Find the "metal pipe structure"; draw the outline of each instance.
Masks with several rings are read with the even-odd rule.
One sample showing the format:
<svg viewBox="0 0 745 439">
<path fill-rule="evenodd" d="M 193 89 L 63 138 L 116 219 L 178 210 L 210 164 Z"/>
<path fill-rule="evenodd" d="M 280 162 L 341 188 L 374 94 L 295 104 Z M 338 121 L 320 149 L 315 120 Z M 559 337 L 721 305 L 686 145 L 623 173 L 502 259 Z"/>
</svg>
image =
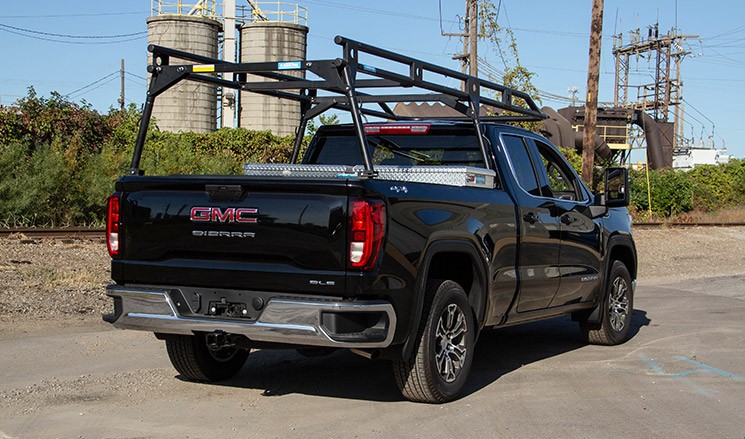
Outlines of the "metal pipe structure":
<svg viewBox="0 0 745 439">
<path fill-rule="evenodd" d="M 541 111 L 549 116 L 544 122 L 545 127 L 549 134 L 549 137 L 553 144 L 558 147 L 571 148 L 576 148 L 575 135 L 575 131 L 572 127 L 571 122 L 552 108 L 547 106 L 541 108 Z"/>
<path fill-rule="evenodd" d="M 665 159 L 664 149 L 662 143 L 662 134 L 658 124 L 651 115 L 641 110 L 635 110 L 632 122 L 643 129 L 647 145 L 647 159 L 651 169 L 659 169 L 672 167 L 672 163 L 668 163 Z"/>
<path fill-rule="evenodd" d="M 572 126 L 572 123 L 551 107 L 544 107 L 540 110 L 550 117 L 544 121 L 544 125 L 550 139 L 556 146 L 561 147 L 574 149 L 582 151 L 584 138 L 583 132 L 575 131 Z M 592 146 L 596 156 L 603 158 L 608 158 L 612 155 L 612 151 L 603 138 L 595 132 L 592 136 Z"/>
</svg>

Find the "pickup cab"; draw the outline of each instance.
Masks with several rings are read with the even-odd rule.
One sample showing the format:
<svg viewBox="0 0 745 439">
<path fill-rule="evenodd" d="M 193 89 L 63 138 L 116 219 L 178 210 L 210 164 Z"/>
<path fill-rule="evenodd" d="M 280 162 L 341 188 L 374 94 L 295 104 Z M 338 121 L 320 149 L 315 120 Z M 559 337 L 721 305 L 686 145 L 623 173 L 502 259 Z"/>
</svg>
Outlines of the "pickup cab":
<svg viewBox="0 0 745 439">
<path fill-rule="evenodd" d="M 536 133 L 502 123 L 452 120 L 418 120 L 324 126 L 317 131 L 298 163 L 273 165 L 246 164 L 244 175 L 207 176 L 199 175 L 147 176 L 135 171 L 119 179 L 108 204 L 107 233 L 113 283 L 107 289 L 115 309 L 103 318 L 118 328 L 150 331 L 164 341 L 173 366 L 185 378 L 198 381 L 222 381 L 240 372 L 252 349 L 295 349 L 309 356 L 346 348 L 365 357 L 391 360 L 396 382 L 404 396 L 413 401 L 440 403 L 456 398 L 468 379 L 480 330 L 487 327 L 501 327 L 570 314 L 591 343 L 610 345 L 625 342 L 630 333 L 637 262 L 628 210 L 628 177 L 624 168 L 606 170 L 605 195 L 593 194 L 549 140 Z"/>
</svg>

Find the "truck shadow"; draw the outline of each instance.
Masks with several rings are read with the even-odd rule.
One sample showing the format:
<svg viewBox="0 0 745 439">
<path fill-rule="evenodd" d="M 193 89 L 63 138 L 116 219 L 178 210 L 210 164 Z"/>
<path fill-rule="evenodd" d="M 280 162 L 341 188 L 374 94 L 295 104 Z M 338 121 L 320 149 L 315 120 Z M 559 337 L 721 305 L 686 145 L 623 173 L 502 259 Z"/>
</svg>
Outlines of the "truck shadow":
<svg viewBox="0 0 745 439">
<path fill-rule="evenodd" d="M 260 350 L 252 351 L 246 364 L 240 373 L 232 379 L 213 385 L 256 389 L 261 390 L 263 396 L 274 397 L 292 394 L 303 394 L 336 398 L 385 402 L 404 401 L 396 386 L 389 362 L 367 360 L 344 350 L 322 357 L 310 358 L 302 356 L 293 350 Z M 482 390 L 504 376 L 525 366 L 587 346 L 576 324 L 566 316 L 554 319 L 494 330 L 483 330 L 477 345 L 470 378 L 465 388 L 461 398 Z M 644 310 L 635 310 L 632 322 L 632 337 L 637 335 L 641 327 L 651 324 Z"/>
<path fill-rule="evenodd" d="M 467 396 L 484 388 L 496 381 L 501 377 L 530 364 L 573 351 L 589 345 L 583 338 L 577 323 L 571 321 L 569 315 L 548 320 L 510 327 L 483 331 L 478 341 L 471 377 L 464 390 L 463 396 Z M 643 326 L 648 326 L 651 322 L 645 311 L 636 309 L 632 317 L 631 338 L 635 337 Z"/>
</svg>

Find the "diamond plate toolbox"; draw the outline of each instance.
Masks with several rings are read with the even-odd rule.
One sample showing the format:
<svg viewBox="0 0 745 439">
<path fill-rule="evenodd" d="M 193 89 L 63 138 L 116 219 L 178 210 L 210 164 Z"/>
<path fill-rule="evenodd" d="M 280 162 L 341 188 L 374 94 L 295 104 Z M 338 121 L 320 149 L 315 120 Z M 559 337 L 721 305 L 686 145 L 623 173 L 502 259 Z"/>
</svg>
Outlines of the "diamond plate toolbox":
<svg viewBox="0 0 745 439">
<path fill-rule="evenodd" d="M 472 167 L 430 166 L 402 166 L 380 165 L 373 168 L 378 174 L 376 179 L 403 182 L 433 184 L 462 187 L 494 188 L 496 173 L 488 169 Z M 245 164 L 244 169 L 244 175 L 251 176 L 277 178 L 324 179 L 354 179 L 363 178 L 364 172 L 364 167 L 360 165 L 352 166 L 339 165 L 265 164 Z"/>
</svg>

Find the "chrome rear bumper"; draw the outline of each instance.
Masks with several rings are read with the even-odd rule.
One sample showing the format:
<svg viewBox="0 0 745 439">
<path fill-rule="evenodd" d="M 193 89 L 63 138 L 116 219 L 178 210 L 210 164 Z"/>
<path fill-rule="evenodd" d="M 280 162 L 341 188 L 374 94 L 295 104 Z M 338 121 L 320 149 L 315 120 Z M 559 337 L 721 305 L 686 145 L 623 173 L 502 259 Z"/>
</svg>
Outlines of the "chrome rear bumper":
<svg viewBox="0 0 745 439">
<path fill-rule="evenodd" d="M 389 346 L 393 340 L 396 316 L 391 303 L 379 301 L 321 301 L 286 299 L 270 299 L 256 320 L 246 320 L 204 316 L 181 316 L 167 290 L 134 288 L 112 285 L 107 288 L 107 295 L 120 302 L 116 314 L 107 318 L 116 328 L 148 331 L 158 333 L 191 335 L 195 332 L 209 332 L 222 331 L 226 333 L 242 335 L 254 341 L 301 345 L 346 348 L 383 348 Z M 346 313 L 381 313 L 381 324 L 375 326 L 373 333 L 345 334 L 335 334 L 324 326 L 323 314 L 341 314 Z"/>
</svg>

